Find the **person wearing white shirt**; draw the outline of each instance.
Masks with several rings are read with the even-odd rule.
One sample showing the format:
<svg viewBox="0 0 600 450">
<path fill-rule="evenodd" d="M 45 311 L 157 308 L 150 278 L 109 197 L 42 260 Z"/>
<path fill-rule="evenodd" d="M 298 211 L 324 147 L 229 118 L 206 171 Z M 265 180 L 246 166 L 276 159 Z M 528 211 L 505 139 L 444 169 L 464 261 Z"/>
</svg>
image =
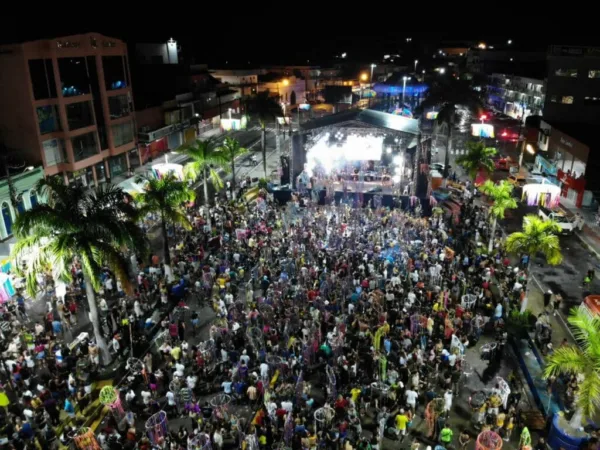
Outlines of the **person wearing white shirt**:
<svg viewBox="0 0 600 450">
<path fill-rule="evenodd" d="M 453 396 L 451 390 L 447 390 L 444 394 L 444 409 L 447 414 L 451 409 L 452 407 Z"/>
<path fill-rule="evenodd" d="M 290 401 L 282 401 L 281 404 L 282 409 L 283 409 L 289 412 L 292 412 L 293 408 L 293 403 Z"/>
<path fill-rule="evenodd" d="M 195 389 L 198 377 L 193 375 L 189 375 L 186 379 L 186 382 L 189 389 L 193 390 Z"/>
<path fill-rule="evenodd" d="M 264 362 L 260 364 L 260 370 L 261 378 L 264 379 L 268 379 L 269 366 L 265 363 Z"/>
<path fill-rule="evenodd" d="M 184 375 L 185 366 L 179 362 L 175 364 L 175 370 L 174 375 L 183 379 Z"/>
<path fill-rule="evenodd" d="M 250 359 L 251 358 L 247 355 L 247 351 L 245 350 L 243 350 L 243 354 L 240 356 L 240 360 L 246 364 L 248 367 Z"/>
<path fill-rule="evenodd" d="M 141 394 L 144 405 L 149 405 L 151 397 L 151 392 L 149 391 L 141 391 Z"/>
<path fill-rule="evenodd" d="M 166 395 L 167 401 L 169 406 L 174 407 L 176 406 L 175 397 L 174 393 L 172 391 L 168 391 Z"/>
<path fill-rule="evenodd" d="M 418 396 L 417 392 L 411 389 L 407 389 L 405 393 L 406 401 L 413 411 L 413 413 L 416 409 L 416 403 Z"/>
</svg>

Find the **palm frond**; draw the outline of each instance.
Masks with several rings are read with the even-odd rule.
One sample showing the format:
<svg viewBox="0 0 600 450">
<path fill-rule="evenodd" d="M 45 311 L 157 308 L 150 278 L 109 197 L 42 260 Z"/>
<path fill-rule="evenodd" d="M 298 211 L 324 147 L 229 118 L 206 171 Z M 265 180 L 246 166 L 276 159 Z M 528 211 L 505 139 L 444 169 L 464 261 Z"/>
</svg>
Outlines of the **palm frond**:
<svg viewBox="0 0 600 450">
<path fill-rule="evenodd" d="M 544 377 L 547 378 L 551 376 L 568 375 L 582 373 L 585 369 L 587 363 L 587 359 L 584 353 L 580 349 L 575 346 L 566 346 L 555 349 L 553 354 L 546 358 L 546 366 L 544 369 Z"/>
<path fill-rule="evenodd" d="M 587 419 L 594 419 L 597 413 L 600 409 L 600 377 L 598 373 L 588 373 L 584 380 L 579 386 L 579 392 L 577 398 L 577 406 L 582 409 L 584 417 Z"/>
</svg>

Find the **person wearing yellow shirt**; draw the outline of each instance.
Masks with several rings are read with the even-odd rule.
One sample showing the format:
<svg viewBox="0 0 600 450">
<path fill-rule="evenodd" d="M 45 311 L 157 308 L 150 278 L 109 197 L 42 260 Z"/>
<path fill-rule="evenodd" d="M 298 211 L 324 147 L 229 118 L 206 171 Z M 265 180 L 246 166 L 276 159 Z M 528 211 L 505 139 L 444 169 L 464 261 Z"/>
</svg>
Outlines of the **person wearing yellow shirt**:
<svg viewBox="0 0 600 450">
<path fill-rule="evenodd" d="M 358 400 L 361 393 L 362 392 L 360 388 L 356 388 L 356 387 L 350 391 L 351 395 L 351 398 L 352 402 L 356 405 Z"/>
<path fill-rule="evenodd" d="M 406 434 L 407 425 L 409 421 L 408 417 L 405 413 L 404 409 L 401 409 L 398 415 L 397 414 L 395 418 L 396 430 L 396 434 L 398 435 L 402 435 L 401 442 Z"/>
</svg>

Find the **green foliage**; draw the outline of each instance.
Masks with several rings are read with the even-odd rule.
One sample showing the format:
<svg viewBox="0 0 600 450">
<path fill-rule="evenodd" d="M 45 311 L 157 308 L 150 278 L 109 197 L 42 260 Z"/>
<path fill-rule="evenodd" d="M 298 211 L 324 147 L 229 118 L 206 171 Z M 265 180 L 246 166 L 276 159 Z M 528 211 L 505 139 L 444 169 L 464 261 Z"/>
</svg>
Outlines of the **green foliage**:
<svg viewBox="0 0 600 450">
<path fill-rule="evenodd" d="M 248 153 L 248 149 L 241 147 L 239 141 L 230 137 L 226 137 L 224 141 L 222 146 L 217 149 L 225 154 L 229 160 L 231 165 L 232 181 L 232 190 L 235 192 L 236 183 L 235 178 L 235 162 L 236 158 L 244 154 Z"/>
<path fill-rule="evenodd" d="M 193 228 L 185 213 L 185 204 L 195 200 L 195 192 L 185 183 L 178 180 L 172 175 L 169 174 L 158 179 L 152 175 L 138 176 L 135 183 L 140 183 L 145 185 L 144 192 L 136 196 L 136 202 L 139 208 L 140 219 L 151 213 L 157 214 L 161 219 L 162 230 L 164 243 L 164 252 L 165 264 L 170 266 L 170 259 L 167 230 L 166 228 L 167 224 L 179 225 L 188 230 Z"/>
<path fill-rule="evenodd" d="M 560 242 L 557 234 L 561 231 L 557 223 L 551 220 L 544 221 L 535 215 L 529 215 L 524 218 L 522 231 L 512 233 L 508 237 L 505 244 L 507 251 L 518 254 L 525 254 L 531 257 L 540 252 L 544 255 L 548 264 L 553 265 L 557 265 L 561 263 L 563 258 L 560 247 Z"/>
<path fill-rule="evenodd" d="M 48 270 L 52 271 L 55 279 L 71 280 L 70 265 L 76 257 L 80 259 L 85 276 L 92 282 L 94 289 L 99 290 L 101 285 L 99 276 L 103 265 L 107 265 L 117 276 L 125 288 L 129 287 L 127 272 L 128 263 L 120 249 L 129 248 L 143 255 L 147 253 L 148 243 L 144 235 L 136 223 L 138 215 L 132 199 L 119 188 L 111 185 L 104 185 L 94 191 L 72 184 L 67 186 L 60 180 L 53 178 L 39 180 L 36 190 L 47 198 L 47 204 L 39 204 L 18 216 L 14 225 L 14 232 L 18 240 L 12 254 L 16 261 L 18 270 L 26 280 L 26 289 L 31 296 L 35 296 L 38 288 L 36 276 Z M 28 265 L 24 267 L 20 263 L 24 258 L 28 254 Z"/>
<path fill-rule="evenodd" d="M 151 175 L 145 175 L 136 177 L 136 183 L 140 183 L 145 185 L 144 192 L 137 195 L 135 199 L 139 209 L 141 218 L 150 213 L 158 214 L 167 223 L 175 225 L 179 225 L 187 229 L 191 229 L 191 224 L 188 220 L 185 213 L 185 204 L 195 200 L 195 194 L 193 190 L 189 188 L 187 184 L 178 180 L 172 175 L 168 175 L 164 176 L 159 179 Z"/>
<path fill-rule="evenodd" d="M 215 138 L 210 138 L 206 140 L 198 139 L 190 144 L 186 144 L 178 148 L 176 152 L 187 156 L 191 161 L 184 166 L 184 174 L 187 179 L 195 181 L 206 172 L 210 181 L 214 185 L 215 189 L 219 190 L 223 188 L 224 183 L 218 172 L 219 167 L 225 171 L 229 171 L 229 157 L 222 147 L 218 147 Z"/>
<path fill-rule="evenodd" d="M 510 335 L 520 339 L 527 337 L 528 333 L 531 329 L 533 316 L 531 312 L 527 310 L 522 313 L 514 308 L 510 313 L 507 322 L 507 327 Z"/>
<path fill-rule="evenodd" d="M 258 187 L 261 189 L 266 189 L 268 185 L 268 180 L 265 178 L 260 178 L 258 182 Z"/>
<path fill-rule="evenodd" d="M 444 212 L 443 208 L 437 206 L 432 208 L 432 215 L 435 216 L 440 216 L 444 214 Z"/>
<path fill-rule="evenodd" d="M 491 174 L 495 169 L 493 158 L 497 153 L 497 149 L 490 147 L 486 147 L 482 141 L 470 141 L 466 143 L 467 149 L 467 153 L 458 157 L 455 162 L 464 168 L 472 179 L 475 179 L 477 172 L 481 169 Z"/>
<path fill-rule="evenodd" d="M 583 413 L 584 418 L 593 420 L 600 409 L 600 317 L 592 316 L 574 307 L 571 311 L 568 321 L 579 346 L 573 345 L 562 346 L 554 350 L 553 354 L 547 357 L 544 372 L 545 377 L 564 375 L 583 375 L 584 379 L 580 384 L 576 403 Z"/>
<path fill-rule="evenodd" d="M 268 90 L 259 92 L 248 99 L 247 105 L 250 116 L 258 119 L 262 128 L 266 127 L 266 121 L 273 120 L 277 117 L 283 117 L 283 111 L 277 96 L 272 96 Z"/>
<path fill-rule="evenodd" d="M 505 180 L 503 180 L 497 184 L 490 180 L 487 180 L 484 184 L 479 187 L 479 189 L 482 193 L 490 198 L 493 202 L 490 208 L 490 212 L 492 216 L 498 219 L 504 219 L 506 209 L 513 209 L 517 208 L 517 201 L 512 195 L 512 193 L 514 186 Z"/>
</svg>

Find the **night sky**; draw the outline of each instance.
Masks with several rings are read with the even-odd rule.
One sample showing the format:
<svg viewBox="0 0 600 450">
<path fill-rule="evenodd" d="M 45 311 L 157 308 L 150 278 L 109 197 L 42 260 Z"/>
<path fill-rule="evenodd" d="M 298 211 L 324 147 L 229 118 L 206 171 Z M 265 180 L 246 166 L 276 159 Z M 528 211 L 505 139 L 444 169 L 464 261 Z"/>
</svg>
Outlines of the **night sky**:
<svg viewBox="0 0 600 450">
<path fill-rule="evenodd" d="M 79 7 L 70 8 L 62 3 L 54 5 L 66 13 L 60 15 L 44 11 L 35 19 L 23 14 L 4 14 L 1 19 L 0 44 L 94 31 L 130 42 L 163 42 L 172 37 L 179 41 L 187 58 L 195 62 L 223 66 L 225 61 L 232 67 L 266 64 L 328 64 L 334 61 L 333 56 L 346 51 L 350 60 L 360 63 L 380 60 L 383 54 L 401 52 L 408 61 L 428 49 L 437 47 L 441 41 L 459 41 L 479 40 L 498 46 L 511 38 L 517 48 L 544 51 L 549 44 L 567 44 L 600 45 L 600 33 L 582 33 L 586 26 L 569 31 L 562 22 L 554 23 L 538 11 L 535 23 L 510 20 L 529 13 L 522 9 L 507 13 L 506 19 L 490 16 L 486 19 L 472 17 L 468 6 L 464 6 L 465 13 L 443 12 L 431 2 L 430 7 L 439 13 L 427 12 L 415 6 L 396 11 L 388 8 L 369 9 L 366 3 L 344 3 L 347 6 L 333 7 L 324 12 L 323 3 L 308 2 L 250 2 L 239 8 L 233 3 L 197 3 L 198 8 L 187 11 L 191 6 L 186 3 L 157 3 L 153 8 L 150 2 L 130 4 L 110 2 L 86 7 L 90 3 L 78 3 Z M 95 11 L 97 6 L 116 9 L 114 15 Z M 406 47 L 405 37 L 413 37 L 413 46 Z M 437 25 L 442 19 L 445 26 L 441 27 Z M 127 7 L 133 9 L 131 14 L 126 11 Z"/>
</svg>

